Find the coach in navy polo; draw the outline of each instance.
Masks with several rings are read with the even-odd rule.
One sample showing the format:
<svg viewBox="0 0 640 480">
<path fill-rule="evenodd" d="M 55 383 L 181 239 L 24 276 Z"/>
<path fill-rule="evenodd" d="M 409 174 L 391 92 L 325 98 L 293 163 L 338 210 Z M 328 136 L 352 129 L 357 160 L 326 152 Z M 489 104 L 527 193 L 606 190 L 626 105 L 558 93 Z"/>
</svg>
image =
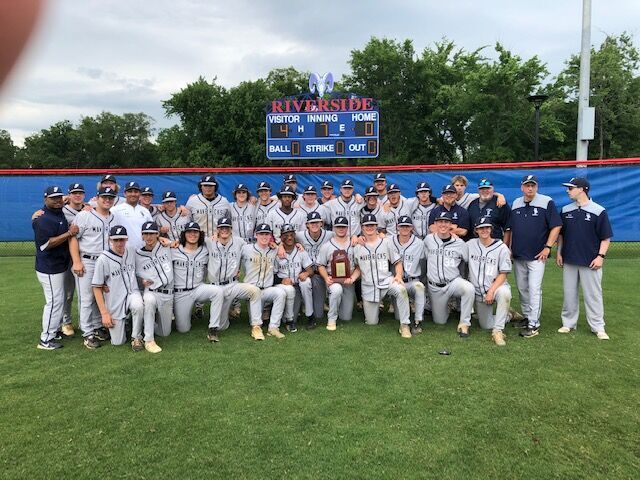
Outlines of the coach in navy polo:
<svg viewBox="0 0 640 480">
<path fill-rule="evenodd" d="M 61 348 L 61 344 L 55 341 L 62 322 L 65 293 L 64 285 L 65 273 L 69 268 L 71 259 L 67 240 L 78 232 L 78 227 L 74 225 L 69 226 L 63 212 L 63 190 L 57 186 L 50 186 L 45 191 L 45 204 L 42 215 L 32 221 L 32 227 L 35 235 L 36 255 L 35 265 L 37 277 L 42 286 L 46 302 L 43 310 L 42 321 L 42 332 L 37 348 L 45 350 L 53 350 Z"/>
<path fill-rule="evenodd" d="M 462 238 L 466 237 L 470 229 L 469 215 L 466 209 L 456 204 L 457 194 L 455 187 L 451 184 L 447 184 L 442 189 L 442 196 L 443 204 L 435 207 L 432 211 L 429 217 L 429 233 L 435 233 L 437 229 L 434 223 L 435 219 L 439 217 L 442 212 L 449 212 L 452 224 L 452 228 L 451 233 L 456 235 Z"/>
<path fill-rule="evenodd" d="M 546 261 L 559 234 L 562 223 L 554 202 L 550 197 L 538 193 L 538 178 L 534 175 L 525 175 L 521 182 L 521 190 L 524 195 L 513 201 L 509 224 L 511 231 L 511 243 L 510 247 L 512 251 L 514 271 L 521 304 L 522 314 L 527 320 L 527 329 L 519 335 L 528 338 L 538 335 L 542 305 L 542 284 Z"/>
<path fill-rule="evenodd" d="M 563 183 L 572 202 L 561 209 L 562 228 L 558 243 L 557 264 L 563 268 L 563 281 L 564 297 L 562 315 L 562 326 L 558 331 L 562 333 L 568 333 L 576 328 L 579 314 L 579 296 L 578 285 L 582 287 L 587 321 L 592 331 L 601 341 L 610 339 L 605 331 L 604 312 L 602 290 L 602 266 L 613 234 L 607 212 L 604 207 L 594 202 L 589 196 L 590 184 L 586 178 L 574 177 L 568 183 Z"/>
</svg>

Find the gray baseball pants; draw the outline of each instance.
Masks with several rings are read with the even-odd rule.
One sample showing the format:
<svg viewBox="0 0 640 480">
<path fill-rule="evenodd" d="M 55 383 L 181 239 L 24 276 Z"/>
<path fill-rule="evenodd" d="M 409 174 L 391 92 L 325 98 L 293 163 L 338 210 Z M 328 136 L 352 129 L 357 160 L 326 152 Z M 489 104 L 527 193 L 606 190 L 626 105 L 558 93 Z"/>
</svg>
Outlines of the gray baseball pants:
<svg viewBox="0 0 640 480">
<path fill-rule="evenodd" d="M 409 300 L 407 290 L 404 285 L 392 282 L 387 289 L 380 290 L 380 300 L 383 300 L 387 295 L 391 297 L 395 300 L 395 304 L 397 308 L 400 324 L 410 324 L 410 315 Z M 366 300 L 363 294 L 363 307 L 365 318 L 365 322 L 369 325 L 377 325 L 379 321 L 379 306 L 380 302 L 377 302 Z"/>
<path fill-rule="evenodd" d="M 82 258 L 82 262 L 84 266 L 85 272 L 81 277 L 76 276 L 76 292 L 78 300 L 79 324 L 83 337 L 87 337 L 93 334 L 94 331 L 102 326 L 101 316 L 93 293 L 92 280 L 95 268 L 95 260 Z"/>
<path fill-rule="evenodd" d="M 356 295 L 355 294 L 355 284 L 346 285 L 338 283 L 334 283 L 328 287 L 329 297 L 329 309 L 327 317 L 330 324 L 335 324 L 338 318 L 343 321 L 350 321 L 352 318 Z"/>
<path fill-rule="evenodd" d="M 174 312 L 177 331 L 182 333 L 187 332 L 191 329 L 191 318 L 192 310 L 196 302 L 210 302 L 210 311 L 209 328 L 216 324 L 220 315 L 224 298 L 224 291 L 222 287 L 206 284 L 202 284 L 192 290 L 174 293 Z"/>
<path fill-rule="evenodd" d="M 236 300 L 243 299 L 249 301 L 249 307 L 250 323 L 253 327 L 262 325 L 261 312 L 262 303 L 261 302 L 261 292 L 259 288 L 253 285 L 246 283 L 233 282 L 227 285 L 222 286 L 224 293 L 224 298 L 221 313 L 217 321 L 214 320 L 213 327 L 221 330 L 225 330 L 230 326 L 229 317 L 229 312 Z"/>
<path fill-rule="evenodd" d="M 563 286 L 564 294 L 563 307 L 561 317 L 563 326 L 573 329 L 577 327 L 580 307 L 579 304 L 579 287 L 582 288 L 587 320 L 592 332 L 596 333 L 605 331 L 604 311 L 602 288 L 601 284 L 602 280 L 602 268 L 594 271 L 587 266 L 581 266 L 564 264 L 563 269 Z"/>
<path fill-rule="evenodd" d="M 131 313 L 132 319 L 132 325 L 141 325 L 144 317 L 144 305 L 142 297 L 138 291 L 127 295 L 127 310 Z M 112 345 L 117 346 L 125 344 L 127 340 L 125 326 L 125 319 L 113 319 L 114 326 L 109 329 Z M 134 338 L 138 338 L 133 335 Z"/>
<path fill-rule="evenodd" d="M 516 283 L 519 293 L 522 313 L 528 320 L 529 326 L 537 328 L 540 326 L 540 320 L 542 308 L 542 286 L 544 273 L 546 262 L 535 260 L 531 261 L 521 260 L 514 260 L 513 264 Z"/>
<path fill-rule="evenodd" d="M 508 317 L 509 309 L 512 296 L 510 286 L 506 284 L 502 284 L 495 292 L 493 304 L 489 305 L 484 302 L 482 296 L 475 295 L 475 309 L 479 322 L 481 328 L 486 330 L 503 331 Z"/>
<path fill-rule="evenodd" d="M 62 322 L 64 298 L 64 290 L 65 272 L 54 274 L 47 274 L 36 271 L 37 277 L 42 287 L 45 298 L 45 303 L 42 315 L 42 331 L 40 337 L 41 342 L 47 342 L 53 339 L 60 327 Z"/>
<path fill-rule="evenodd" d="M 173 294 L 162 293 L 146 289 L 143 294 L 144 310 L 144 342 L 153 341 L 155 335 L 166 337 L 171 333 L 171 328 L 173 313 L 173 303 L 174 299 Z M 133 338 L 140 338 L 141 333 L 139 324 L 138 328 L 134 323 L 132 334 Z"/>
<path fill-rule="evenodd" d="M 443 287 L 438 287 L 429 283 L 428 288 L 431 299 L 432 318 L 435 324 L 446 324 L 449 316 L 449 308 L 448 304 L 450 298 L 460 298 L 460 324 L 471 325 L 471 315 L 475 294 L 475 290 L 472 284 L 461 277 L 458 277 Z"/>
<path fill-rule="evenodd" d="M 278 288 L 281 286 L 271 286 L 261 290 L 261 302 L 262 306 L 261 311 L 268 304 L 272 305 L 269 324 L 268 328 L 279 328 L 285 310 L 285 306 L 288 301 L 288 296 L 286 290 L 283 288 Z M 293 305 L 293 299 L 290 304 Z M 293 287 L 290 287 L 293 292 Z"/>
<path fill-rule="evenodd" d="M 317 273 L 311 277 L 312 286 L 313 308 L 313 314 L 315 319 L 318 320 L 324 318 L 324 306 L 327 295 L 327 289 L 326 284 L 323 278 Z"/>
<path fill-rule="evenodd" d="M 72 324 L 71 316 L 72 306 L 72 302 L 75 290 L 75 278 L 72 271 L 71 267 L 65 272 L 64 283 L 64 287 L 65 297 L 64 302 L 62 324 Z"/>
</svg>

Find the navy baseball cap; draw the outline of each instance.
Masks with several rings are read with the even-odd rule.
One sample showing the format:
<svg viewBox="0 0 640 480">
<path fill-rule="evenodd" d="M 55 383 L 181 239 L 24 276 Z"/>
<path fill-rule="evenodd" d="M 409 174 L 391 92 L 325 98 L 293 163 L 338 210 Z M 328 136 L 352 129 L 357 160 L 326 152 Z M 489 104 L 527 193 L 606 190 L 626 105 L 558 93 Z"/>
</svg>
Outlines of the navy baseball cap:
<svg viewBox="0 0 640 480">
<path fill-rule="evenodd" d="M 534 175 L 526 175 L 522 178 L 521 185 L 523 185 L 529 183 L 538 184 L 538 180 L 536 176 Z"/>
<path fill-rule="evenodd" d="M 451 213 L 446 211 L 443 211 L 439 213 L 439 214 L 434 220 L 434 222 L 443 220 L 444 221 L 452 222 L 452 218 Z"/>
<path fill-rule="evenodd" d="M 315 186 L 313 185 L 307 185 L 304 190 L 303 193 L 306 194 L 317 194 L 317 190 Z"/>
<path fill-rule="evenodd" d="M 267 190 L 271 190 L 271 186 L 268 182 L 264 181 L 262 181 L 258 183 L 256 191 Z"/>
<path fill-rule="evenodd" d="M 85 193 L 85 190 L 83 184 L 79 183 L 73 183 L 69 185 L 68 193 Z"/>
<path fill-rule="evenodd" d="M 142 226 L 141 233 L 159 233 L 159 229 L 157 223 L 153 221 L 151 222 L 145 222 Z"/>
<path fill-rule="evenodd" d="M 177 201 L 177 197 L 175 193 L 176 192 L 168 191 L 167 191 L 162 194 L 162 202 Z"/>
<path fill-rule="evenodd" d="M 478 185 L 478 189 L 486 188 L 490 188 L 494 186 L 493 185 L 492 181 L 486 178 L 482 178 L 479 182 Z"/>
<path fill-rule="evenodd" d="M 400 226 L 413 226 L 413 224 L 412 220 L 409 216 L 403 215 L 398 218 L 397 225 Z"/>
<path fill-rule="evenodd" d="M 284 224 L 281 228 L 281 235 L 285 234 L 286 233 L 295 233 L 295 231 L 296 231 L 294 226 L 290 224 Z"/>
<path fill-rule="evenodd" d="M 113 175 L 109 174 L 105 174 L 101 179 L 101 183 L 106 182 L 110 182 L 117 183 L 116 181 L 116 177 Z"/>
<path fill-rule="evenodd" d="M 44 193 L 44 197 L 47 198 L 59 197 L 64 196 L 64 194 L 61 188 L 57 186 L 50 186 L 45 189 Z"/>
<path fill-rule="evenodd" d="M 272 233 L 272 229 L 270 225 L 265 223 L 264 223 L 257 225 L 255 232 L 256 234 L 263 233 Z"/>
<path fill-rule="evenodd" d="M 152 187 L 146 186 L 144 187 L 143 187 L 141 191 L 141 195 L 149 195 L 153 196 L 154 194 Z"/>
<path fill-rule="evenodd" d="M 371 214 L 365 214 L 362 218 L 361 225 L 370 225 L 374 224 L 377 225 L 378 223 L 377 219 L 376 219 L 375 215 Z"/>
<path fill-rule="evenodd" d="M 190 230 L 195 231 L 201 231 L 201 229 L 198 223 L 196 222 L 189 222 L 186 226 L 184 230 L 186 231 Z"/>
<path fill-rule="evenodd" d="M 388 188 L 387 193 L 398 193 L 401 191 L 398 184 L 394 183 L 392 183 Z"/>
<path fill-rule="evenodd" d="M 342 181 L 341 186 L 342 187 L 350 188 L 354 188 L 354 185 L 352 180 L 350 179 L 346 179 Z"/>
<path fill-rule="evenodd" d="M 124 189 L 125 192 L 129 190 L 138 190 L 140 191 L 141 189 L 138 183 L 134 181 L 129 181 L 131 182 L 127 182 Z"/>
<path fill-rule="evenodd" d="M 456 189 L 455 188 L 452 184 L 446 184 L 442 189 L 442 194 L 447 193 L 457 193 Z"/>
<path fill-rule="evenodd" d="M 111 187 L 103 187 L 98 190 L 98 196 L 103 196 L 116 197 L 117 195 L 115 190 Z"/>
<path fill-rule="evenodd" d="M 491 217 L 480 217 L 475 223 L 475 227 L 476 229 L 482 227 L 493 227 L 493 223 L 491 219 Z"/>
<path fill-rule="evenodd" d="M 284 195 L 289 195 L 293 197 L 297 196 L 294 190 L 291 186 L 287 185 L 283 185 L 279 192 L 278 191 L 278 196 L 280 197 Z"/>
<path fill-rule="evenodd" d="M 234 193 L 243 191 L 248 193 L 249 190 L 245 183 L 239 183 L 235 186 L 234 191 Z"/>
<path fill-rule="evenodd" d="M 297 179 L 295 175 L 293 174 L 288 174 L 284 176 L 284 183 L 296 182 L 297 184 Z"/>
<path fill-rule="evenodd" d="M 334 187 L 334 186 L 331 181 L 326 180 L 322 182 L 321 189 L 333 189 Z"/>
<path fill-rule="evenodd" d="M 349 223 L 347 218 L 343 216 L 340 216 L 336 217 L 333 223 L 334 228 L 335 227 L 348 227 Z"/>
<path fill-rule="evenodd" d="M 379 194 L 373 185 L 369 187 L 368 186 L 365 192 L 365 197 L 369 196 L 373 196 L 378 197 L 379 195 Z"/>
<path fill-rule="evenodd" d="M 232 228 L 232 223 L 231 218 L 224 216 L 220 217 L 217 221 L 217 228 L 224 227 Z"/>
<path fill-rule="evenodd" d="M 416 188 L 416 193 L 421 191 L 425 191 L 430 192 L 432 191 L 430 186 L 429 183 L 425 182 L 418 182 Z"/>
<path fill-rule="evenodd" d="M 386 177 L 384 173 L 376 173 L 374 177 L 374 182 L 379 181 L 386 181 Z"/>
<path fill-rule="evenodd" d="M 579 188 L 583 188 L 585 192 L 588 192 L 590 188 L 590 183 L 586 178 L 582 177 L 574 177 L 568 182 L 562 184 L 563 186 L 568 187 Z"/>
<path fill-rule="evenodd" d="M 207 174 L 202 176 L 200 181 L 199 183 L 202 187 L 202 185 L 209 186 L 217 186 L 218 184 L 216 180 L 214 175 L 210 174 Z"/>
<path fill-rule="evenodd" d="M 309 213 L 308 213 L 306 222 L 308 223 L 317 222 L 322 222 L 323 220 L 320 213 L 318 211 L 314 211 Z"/>
<path fill-rule="evenodd" d="M 116 225 L 111 228 L 109 232 L 109 238 L 112 239 L 126 239 L 128 238 L 127 231 L 125 227 L 120 225 Z"/>
</svg>

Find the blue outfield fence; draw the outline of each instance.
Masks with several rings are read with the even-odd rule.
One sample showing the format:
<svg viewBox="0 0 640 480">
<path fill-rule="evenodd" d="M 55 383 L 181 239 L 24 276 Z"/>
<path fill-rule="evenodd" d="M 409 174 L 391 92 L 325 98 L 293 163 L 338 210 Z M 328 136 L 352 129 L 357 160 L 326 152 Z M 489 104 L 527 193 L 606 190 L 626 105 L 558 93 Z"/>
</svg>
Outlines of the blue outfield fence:
<svg viewBox="0 0 640 480">
<path fill-rule="evenodd" d="M 496 191 L 503 193 L 510 203 L 521 194 L 520 187 L 521 178 L 528 173 L 538 175 L 540 192 L 552 197 L 559 208 L 570 202 L 562 183 L 577 175 L 586 176 L 591 183 L 591 197 L 608 210 L 614 233 L 613 241 L 640 241 L 640 166 L 619 166 L 576 168 L 492 169 L 488 165 L 486 169 L 423 171 L 385 171 L 388 183 L 398 183 L 404 196 L 413 197 L 416 184 L 421 181 L 428 181 L 437 197 L 444 184 L 448 183 L 454 174 L 465 175 L 470 181 L 467 191 L 475 192 L 478 181 L 485 176 L 494 182 Z M 3 208 L 3 214 L 0 218 L 0 242 L 32 241 L 31 214 L 43 205 L 43 190 L 50 185 L 60 185 L 65 191 L 71 182 L 80 182 L 84 184 L 88 199 L 95 194 L 99 176 L 93 175 L 3 175 L 0 171 L 0 204 Z M 202 174 L 120 174 L 116 172 L 118 183 L 123 186 L 127 181 L 136 180 L 143 186 L 152 186 L 158 204 L 162 191 L 170 190 L 177 192 L 179 204 L 184 204 L 190 195 L 197 192 L 197 183 Z M 265 173 L 216 173 L 220 193 L 230 199 L 235 183 L 244 182 L 253 190 L 259 181 L 269 181 L 275 191 L 282 183 L 283 174 L 270 171 Z M 296 171 L 299 192 L 307 184 L 319 185 L 325 180 L 332 181 L 338 194 L 340 182 L 347 177 L 353 179 L 358 193 L 364 192 L 365 188 L 371 185 L 375 167 L 369 173 L 302 173 Z"/>
</svg>

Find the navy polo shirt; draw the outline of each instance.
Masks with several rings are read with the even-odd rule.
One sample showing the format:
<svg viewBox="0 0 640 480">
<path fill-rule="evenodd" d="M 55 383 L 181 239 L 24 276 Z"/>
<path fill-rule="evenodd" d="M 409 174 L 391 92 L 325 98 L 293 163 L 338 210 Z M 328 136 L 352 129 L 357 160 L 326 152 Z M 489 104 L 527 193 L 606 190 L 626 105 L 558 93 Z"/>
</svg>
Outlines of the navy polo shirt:
<svg viewBox="0 0 640 480">
<path fill-rule="evenodd" d="M 447 212 L 451 213 L 452 217 L 452 223 L 456 225 L 460 228 L 470 229 L 469 213 L 462 207 L 456 204 L 450 209 L 448 209 L 443 205 L 439 205 L 434 208 L 430 213 L 428 226 L 432 225 L 441 212 Z"/>
<path fill-rule="evenodd" d="M 561 232 L 563 240 L 562 245 L 562 254 L 564 263 L 581 266 L 589 266 L 598 254 L 601 241 L 611 238 L 613 234 L 607 212 L 602 206 L 590 200 L 586 205 L 580 206 L 575 202 L 563 207 L 561 214 L 563 224 Z"/>
<path fill-rule="evenodd" d="M 508 227 L 512 232 L 511 248 L 514 259 L 518 260 L 533 261 L 538 253 L 545 247 L 549 232 L 552 228 L 562 226 L 562 220 L 551 197 L 537 193 L 530 203 L 525 202 L 523 197 L 517 198 L 513 203 L 509 220 Z"/>
<path fill-rule="evenodd" d="M 506 204 L 498 208 L 496 196 L 492 196 L 492 198 L 486 203 L 484 207 L 480 208 L 480 198 L 473 200 L 468 207 L 471 228 L 469 238 L 478 237 L 473 228 L 479 218 L 485 217 L 490 218 L 493 224 L 492 233 L 492 238 L 503 240 L 504 232 L 507 228 L 511 211 L 510 207 Z"/>
<path fill-rule="evenodd" d="M 50 238 L 58 236 L 67 232 L 69 228 L 68 224 L 62 209 L 58 210 L 53 210 L 46 207 L 43 207 L 44 214 L 32 221 L 32 226 L 35 236 L 36 253 L 35 264 L 36 271 L 46 274 L 56 274 L 64 272 L 69 268 L 71 258 L 68 246 L 68 242 L 64 242 L 56 247 L 49 249 L 44 249 Z"/>
</svg>

